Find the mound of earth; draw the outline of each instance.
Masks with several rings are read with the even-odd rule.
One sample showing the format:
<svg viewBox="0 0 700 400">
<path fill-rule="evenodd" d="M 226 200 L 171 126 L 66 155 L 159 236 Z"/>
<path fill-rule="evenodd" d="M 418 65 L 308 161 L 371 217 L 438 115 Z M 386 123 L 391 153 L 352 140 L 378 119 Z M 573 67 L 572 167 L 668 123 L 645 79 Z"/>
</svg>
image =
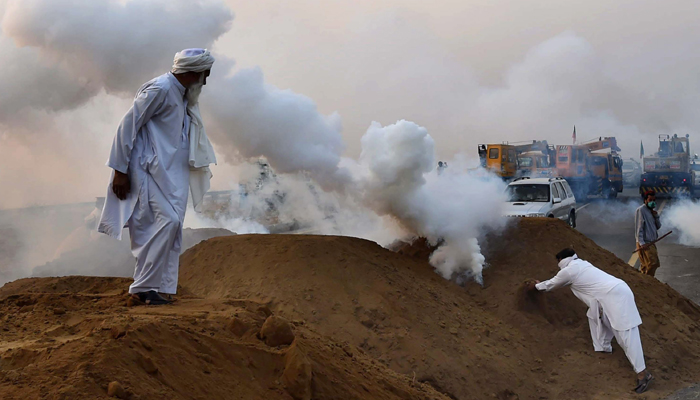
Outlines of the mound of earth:
<svg viewBox="0 0 700 400">
<path fill-rule="evenodd" d="M 122 398 L 283 399 L 481 399 L 640 398 L 631 392 L 635 377 L 621 349 L 616 345 L 612 354 L 593 353 L 583 304 L 566 288 L 531 299 L 519 290 L 525 278 L 547 279 L 558 271 L 553 255 L 563 247 L 573 246 L 581 257 L 628 282 L 634 292 L 644 323 L 640 329 L 648 366 L 656 373 L 657 382 L 644 398 L 656 399 L 696 381 L 700 373 L 700 361 L 690 355 L 700 352 L 700 312 L 696 306 L 664 284 L 630 269 L 627 265 L 560 221 L 529 219 L 517 223 L 500 236 L 487 237 L 484 246 L 489 267 L 484 272 L 485 288 L 472 283 L 463 288 L 438 276 L 428 264 L 424 240 L 400 247 L 401 255 L 364 240 L 346 237 L 286 235 L 243 235 L 213 238 L 195 246 L 181 256 L 180 283 L 185 294 L 173 306 L 124 308 L 128 279 L 75 277 L 23 279 L 0 288 L 0 391 L 4 398 L 105 398 L 109 392 Z"/>
<path fill-rule="evenodd" d="M 110 395 L 125 399 L 300 399 L 318 398 L 331 399 L 448 399 L 430 387 L 391 370 L 360 350 L 318 334 L 302 320 L 288 322 L 276 316 L 263 304 L 248 300 L 184 298 L 172 306 L 125 308 L 125 289 L 131 281 L 123 278 L 65 277 L 24 279 L 5 285 L 0 291 L 0 393 L 2 399 L 103 399 Z M 257 336 L 265 323 L 267 337 L 274 337 L 282 320 L 288 340 L 271 347 Z M 269 327 L 271 319 L 278 319 L 277 325 Z"/>
<path fill-rule="evenodd" d="M 700 313 L 695 305 L 666 285 L 640 274 L 578 232 L 557 221 L 530 219 L 517 223 L 500 236 L 488 237 L 484 247 L 489 267 L 484 272 L 485 288 L 470 283 L 465 289 L 439 277 L 427 263 L 426 241 L 414 241 L 415 249 L 403 247 L 398 255 L 371 242 L 347 237 L 313 236 L 243 236 L 213 239 L 182 254 L 181 283 L 192 292 L 210 299 L 247 298 L 266 303 L 277 313 L 292 319 L 303 319 L 322 334 L 356 346 L 395 371 L 430 384 L 450 397 L 461 399 L 516 396 L 522 399 L 557 398 L 633 398 L 634 374 L 619 346 L 610 356 L 593 352 L 584 306 L 568 289 L 546 294 L 545 302 L 529 306 L 518 290 L 525 278 L 548 279 L 558 271 L 554 255 L 564 247 L 573 246 L 581 257 L 628 282 L 634 292 L 644 323 L 641 329 L 648 365 L 659 378 L 648 398 L 656 398 L 695 381 L 700 377 L 700 360 L 683 356 L 700 351 Z"/>
</svg>

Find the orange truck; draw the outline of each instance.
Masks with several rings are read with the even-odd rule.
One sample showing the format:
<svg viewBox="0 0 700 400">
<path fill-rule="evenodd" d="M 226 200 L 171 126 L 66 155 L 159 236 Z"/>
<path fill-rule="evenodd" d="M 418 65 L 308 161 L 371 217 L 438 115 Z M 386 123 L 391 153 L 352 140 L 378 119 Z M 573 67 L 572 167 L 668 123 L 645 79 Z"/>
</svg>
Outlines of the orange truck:
<svg viewBox="0 0 700 400">
<path fill-rule="evenodd" d="M 556 168 L 557 174 L 567 180 L 575 194 L 577 201 L 585 201 L 590 195 L 598 195 L 609 198 L 614 198 L 623 190 L 622 159 L 618 153 L 620 150 L 614 137 L 601 137 L 597 140 L 580 144 L 556 146 Z"/>
<path fill-rule="evenodd" d="M 535 178 L 545 177 L 547 178 L 556 177 L 555 162 L 555 156 L 556 152 L 553 146 L 550 145 L 546 150 L 540 151 L 532 151 L 524 152 L 518 155 L 518 171 L 520 176 Z"/>
<path fill-rule="evenodd" d="M 521 176 L 529 176 L 539 165 L 543 165 L 541 160 L 539 164 L 532 157 L 523 159 L 522 157 L 524 153 L 538 153 L 545 157 L 549 157 L 553 152 L 553 148 L 545 141 L 538 141 L 534 140 L 530 143 L 524 144 L 509 143 L 507 142 L 500 144 L 478 144 L 478 153 L 482 167 L 491 170 L 506 181 L 510 181 Z"/>
</svg>

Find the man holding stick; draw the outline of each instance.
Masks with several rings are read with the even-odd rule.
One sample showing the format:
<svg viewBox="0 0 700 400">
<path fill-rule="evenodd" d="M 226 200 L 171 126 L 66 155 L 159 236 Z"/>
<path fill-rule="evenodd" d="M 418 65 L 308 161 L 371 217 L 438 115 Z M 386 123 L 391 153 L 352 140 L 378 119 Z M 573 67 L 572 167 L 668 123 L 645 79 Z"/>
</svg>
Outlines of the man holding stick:
<svg viewBox="0 0 700 400">
<path fill-rule="evenodd" d="M 661 225 L 658 213 L 654 209 L 656 205 L 655 191 L 648 191 L 644 193 L 644 204 L 637 209 L 635 215 L 635 223 L 636 247 L 639 253 L 640 265 L 640 272 L 649 275 L 654 276 L 657 269 L 660 265 L 657 248 L 654 242 L 659 239 L 658 231 Z"/>
</svg>

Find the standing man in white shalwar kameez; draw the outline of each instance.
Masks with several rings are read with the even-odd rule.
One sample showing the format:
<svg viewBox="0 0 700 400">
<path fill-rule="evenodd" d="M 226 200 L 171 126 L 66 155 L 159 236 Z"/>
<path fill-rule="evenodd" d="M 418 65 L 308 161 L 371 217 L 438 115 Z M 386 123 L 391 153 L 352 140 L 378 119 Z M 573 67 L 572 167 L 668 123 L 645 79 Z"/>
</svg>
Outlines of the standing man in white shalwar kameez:
<svg viewBox="0 0 700 400">
<path fill-rule="evenodd" d="M 592 339 L 595 352 L 612 352 L 611 342 L 614 336 L 625 353 L 637 375 L 637 385 L 635 389 L 636 393 L 642 393 L 648 389 L 649 385 L 654 378 L 646 369 L 638 325 L 642 323 L 634 298 L 633 292 L 625 282 L 597 268 L 590 263 L 578 258 L 574 250 L 566 248 L 556 255 L 560 272 L 551 279 L 543 282 L 535 281 L 530 283 L 530 290 L 548 291 L 570 285 L 572 293 L 589 307 L 587 314 Z"/>
<path fill-rule="evenodd" d="M 215 61 L 207 49 L 187 49 L 176 54 L 171 71 L 146 83 L 138 90 L 132 107 L 124 117 L 117 131 L 107 165 L 114 170 L 97 230 L 120 240 L 124 226 L 129 228 L 132 251 L 136 259 L 134 281 L 129 290 L 135 302 L 153 305 L 169 304 L 176 293 L 183 224 L 190 189 L 196 210 L 209 186 L 210 173 L 208 165 L 216 162 L 212 147 L 206 135 L 198 106 L 198 98 Z"/>
</svg>

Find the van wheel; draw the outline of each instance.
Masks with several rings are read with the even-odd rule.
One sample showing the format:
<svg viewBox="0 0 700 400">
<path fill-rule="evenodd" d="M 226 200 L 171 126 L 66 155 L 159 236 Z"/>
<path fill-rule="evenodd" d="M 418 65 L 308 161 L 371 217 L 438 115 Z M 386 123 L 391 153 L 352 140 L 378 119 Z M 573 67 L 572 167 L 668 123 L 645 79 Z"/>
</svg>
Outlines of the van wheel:
<svg viewBox="0 0 700 400">
<path fill-rule="evenodd" d="M 569 226 L 574 229 L 576 228 L 576 215 L 575 210 L 572 210 L 569 215 L 569 217 L 567 221 Z"/>
</svg>

